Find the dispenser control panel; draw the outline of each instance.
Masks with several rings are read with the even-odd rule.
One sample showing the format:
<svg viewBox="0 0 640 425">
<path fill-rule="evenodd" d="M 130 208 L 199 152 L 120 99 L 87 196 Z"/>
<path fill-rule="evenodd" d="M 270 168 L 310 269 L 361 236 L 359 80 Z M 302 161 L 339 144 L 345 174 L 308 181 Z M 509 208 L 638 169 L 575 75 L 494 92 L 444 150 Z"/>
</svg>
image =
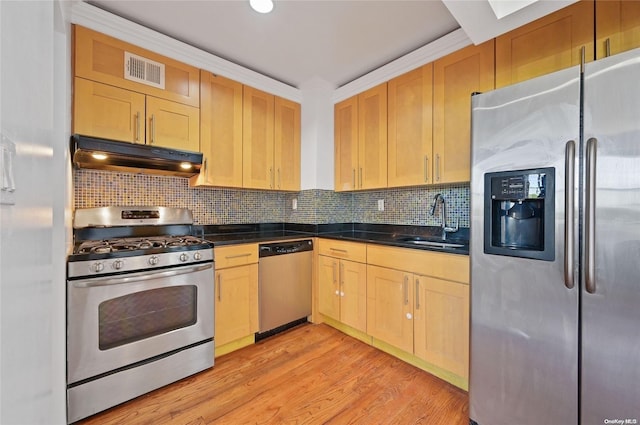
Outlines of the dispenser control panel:
<svg viewBox="0 0 640 425">
<path fill-rule="evenodd" d="M 505 176 L 500 176 L 492 177 L 491 182 L 491 199 L 506 200 L 511 199 L 515 200 L 534 199 L 545 198 L 545 187 L 546 173 L 542 172 L 534 172 L 529 173 Z"/>
</svg>

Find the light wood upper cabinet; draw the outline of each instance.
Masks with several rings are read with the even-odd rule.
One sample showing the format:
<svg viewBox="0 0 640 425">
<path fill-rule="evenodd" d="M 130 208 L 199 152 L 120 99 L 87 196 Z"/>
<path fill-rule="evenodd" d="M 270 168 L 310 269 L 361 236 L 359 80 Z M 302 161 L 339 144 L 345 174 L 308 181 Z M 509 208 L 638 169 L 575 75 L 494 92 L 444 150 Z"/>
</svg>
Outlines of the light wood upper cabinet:
<svg viewBox="0 0 640 425">
<path fill-rule="evenodd" d="M 300 104 L 276 96 L 274 102 L 274 163 L 275 175 L 274 188 L 278 190 L 284 190 L 291 191 L 300 190 L 301 138 L 301 108 Z"/>
<path fill-rule="evenodd" d="M 433 183 L 437 184 L 470 181 L 471 97 L 472 93 L 492 90 L 494 86 L 494 41 L 490 40 L 480 45 L 463 48 L 434 62 L 434 91 L 433 116 L 434 134 L 433 138 L 434 150 Z"/>
<path fill-rule="evenodd" d="M 245 86 L 243 99 L 243 179 L 244 187 L 260 189 L 274 189 L 274 95 L 249 87 Z"/>
<path fill-rule="evenodd" d="M 383 188 L 387 186 L 387 84 L 383 83 L 358 95 L 358 160 L 359 168 L 356 173 L 359 184 L 359 189 L 368 189 Z"/>
<path fill-rule="evenodd" d="M 412 275 L 405 272 L 371 265 L 367 265 L 367 333 L 370 335 L 409 353 L 413 353 L 413 295 Z"/>
<path fill-rule="evenodd" d="M 355 96 L 336 104 L 334 108 L 334 147 L 335 153 L 334 157 L 335 165 L 335 191 L 349 191 L 357 189 L 356 180 L 356 171 L 358 168 L 358 98 Z"/>
<path fill-rule="evenodd" d="M 512 84 L 580 64 L 583 47 L 586 61 L 592 61 L 594 48 L 594 5 L 592 0 L 582 0 L 578 2 L 496 38 L 496 87 L 500 88 Z"/>
<path fill-rule="evenodd" d="M 390 80 L 388 84 L 388 161 L 387 169 L 388 177 L 388 187 L 408 186 L 432 183 L 432 177 L 433 161 L 432 148 L 433 64 L 427 64 L 415 70 Z"/>
<path fill-rule="evenodd" d="M 335 191 L 343 191 L 382 188 L 387 187 L 387 82 L 366 91 L 335 105 L 334 120 L 335 167 Z"/>
<path fill-rule="evenodd" d="M 186 105 L 149 96 L 123 89 L 76 77 L 74 83 L 73 132 L 77 134 L 133 143 L 140 143 L 190 151 L 200 151 L 199 109 Z"/>
<path fill-rule="evenodd" d="M 108 139 L 141 143 L 145 143 L 145 95 L 116 87 L 76 77 L 74 83 L 73 133 L 98 136 Z"/>
<path fill-rule="evenodd" d="M 200 133 L 199 116 L 199 109 L 186 105 L 163 99 L 147 96 L 146 99 L 146 116 L 147 120 L 146 127 L 146 144 L 190 151 L 200 151 L 200 146 L 199 137 Z"/>
<path fill-rule="evenodd" d="M 635 48 L 640 47 L 640 0 L 596 0 L 595 4 L 596 58 L 598 59 Z"/>
<path fill-rule="evenodd" d="M 185 64 L 89 29 L 75 25 L 74 30 L 74 72 L 76 76 L 141 93 L 189 105 L 195 107 L 199 107 L 199 72 L 198 68 Z M 164 88 L 160 88 L 134 81 L 125 78 L 125 51 L 164 65 Z"/>
<path fill-rule="evenodd" d="M 204 159 L 200 174 L 191 178 L 191 185 L 206 185 L 242 188 L 243 155 L 242 148 L 243 88 L 241 83 L 211 73 L 203 70 L 201 74 L 200 143 Z"/>
<path fill-rule="evenodd" d="M 300 190 L 300 138 L 301 112 L 299 104 L 244 85 L 243 104 L 243 187 L 257 189 L 288 190 Z"/>
<path fill-rule="evenodd" d="M 461 283 L 437 279 L 433 277 L 414 275 L 414 286 L 416 291 L 414 303 L 414 334 L 414 349 L 415 355 L 430 363 L 466 379 L 468 378 L 469 346 L 469 285 Z"/>
</svg>

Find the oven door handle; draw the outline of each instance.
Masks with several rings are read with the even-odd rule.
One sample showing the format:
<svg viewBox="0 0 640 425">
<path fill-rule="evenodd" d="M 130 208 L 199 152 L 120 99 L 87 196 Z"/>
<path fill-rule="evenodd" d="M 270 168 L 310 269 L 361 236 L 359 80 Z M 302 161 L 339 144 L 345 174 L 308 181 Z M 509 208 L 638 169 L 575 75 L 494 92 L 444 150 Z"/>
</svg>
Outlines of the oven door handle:
<svg viewBox="0 0 640 425">
<path fill-rule="evenodd" d="M 167 270 L 155 272 L 141 272 L 120 276 L 98 277 L 87 279 L 72 281 L 73 287 L 82 287 L 86 288 L 91 287 L 112 285 L 125 284 L 135 282 L 146 281 L 161 278 L 165 278 L 192 273 L 207 270 L 213 268 L 213 263 L 208 263 L 208 264 L 192 266 L 178 269 Z"/>
</svg>

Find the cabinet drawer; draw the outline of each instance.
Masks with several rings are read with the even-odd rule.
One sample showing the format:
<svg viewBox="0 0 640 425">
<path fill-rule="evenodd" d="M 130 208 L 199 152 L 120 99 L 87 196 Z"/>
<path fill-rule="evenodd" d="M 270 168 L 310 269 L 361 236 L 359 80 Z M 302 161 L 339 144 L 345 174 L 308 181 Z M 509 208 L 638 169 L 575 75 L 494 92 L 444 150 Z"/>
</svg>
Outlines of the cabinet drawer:
<svg viewBox="0 0 640 425">
<path fill-rule="evenodd" d="M 366 262 L 366 243 L 351 242 L 320 238 L 318 241 L 318 253 L 321 255 L 331 256 L 332 257 L 346 259 L 362 263 Z"/>
<path fill-rule="evenodd" d="M 469 283 L 469 257 L 462 255 L 436 252 L 405 248 L 399 248 L 369 244 L 367 248 L 367 254 L 368 264 L 400 270 L 406 271 L 427 276 L 431 276 L 443 279 L 464 283 Z"/>
<path fill-rule="evenodd" d="M 244 244 L 242 245 L 237 245 L 222 247 L 218 247 L 214 248 L 215 264 L 216 269 L 220 269 L 239 266 L 256 263 L 258 262 L 258 244 Z"/>
</svg>

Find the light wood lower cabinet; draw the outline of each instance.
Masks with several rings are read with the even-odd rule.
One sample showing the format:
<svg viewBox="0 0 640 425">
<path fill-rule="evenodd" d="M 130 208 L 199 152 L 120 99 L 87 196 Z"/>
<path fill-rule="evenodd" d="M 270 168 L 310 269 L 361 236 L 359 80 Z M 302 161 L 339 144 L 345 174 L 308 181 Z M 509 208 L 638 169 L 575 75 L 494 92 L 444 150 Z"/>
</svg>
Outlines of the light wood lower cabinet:
<svg viewBox="0 0 640 425">
<path fill-rule="evenodd" d="M 415 355 L 426 361 L 466 379 L 468 378 L 469 347 L 469 285 L 425 276 L 415 275 L 414 280 L 415 297 L 414 302 L 414 351 Z"/>
<path fill-rule="evenodd" d="M 320 255 L 319 260 L 319 274 L 318 283 L 319 287 L 318 302 L 318 309 L 320 313 L 339 321 L 360 331 L 366 331 L 366 292 L 367 288 L 366 281 L 366 264 L 329 257 Z"/>
<path fill-rule="evenodd" d="M 367 331 L 370 335 L 409 353 L 413 353 L 413 296 L 412 275 L 405 272 L 376 266 L 367 265 Z"/>
<path fill-rule="evenodd" d="M 215 286 L 215 336 L 216 356 L 254 342 L 254 335 L 258 330 L 258 244 L 244 244 L 215 248 L 214 253 L 216 261 Z M 227 345 L 232 346 L 227 348 L 219 349 Z"/>
</svg>

